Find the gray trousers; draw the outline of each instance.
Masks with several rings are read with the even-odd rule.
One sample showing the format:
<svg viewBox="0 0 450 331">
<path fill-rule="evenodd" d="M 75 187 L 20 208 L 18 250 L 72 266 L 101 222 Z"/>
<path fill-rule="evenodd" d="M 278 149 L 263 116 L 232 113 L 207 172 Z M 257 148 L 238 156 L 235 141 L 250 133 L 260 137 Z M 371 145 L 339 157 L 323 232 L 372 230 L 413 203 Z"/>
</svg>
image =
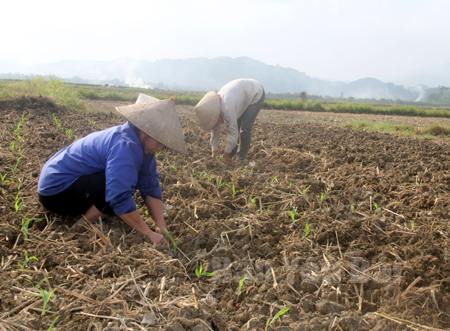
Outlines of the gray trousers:
<svg viewBox="0 0 450 331">
<path fill-rule="evenodd" d="M 264 89 L 262 95 L 259 101 L 251 105 L 246 109 L 241 117 L 237 121 L 239 134 L 239 138 L 238 143 L 234 149 L 230 152 L 230 157 L 236 156 L 238 160 L 244 160 L 248 153 L 250 146 L 251 140 L 251 136 L 254 122 L 262 107 L 265 99 L 265 93 Z"/>
</svg>

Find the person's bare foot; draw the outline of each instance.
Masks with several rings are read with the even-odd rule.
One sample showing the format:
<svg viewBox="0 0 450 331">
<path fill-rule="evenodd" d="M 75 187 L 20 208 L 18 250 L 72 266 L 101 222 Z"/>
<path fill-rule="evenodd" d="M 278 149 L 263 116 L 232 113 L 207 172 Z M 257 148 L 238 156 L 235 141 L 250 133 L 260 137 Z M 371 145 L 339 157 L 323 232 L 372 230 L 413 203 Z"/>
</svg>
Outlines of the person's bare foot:
<svg viewBox="0 0 450 331">
<path fill-rule="evenodd" d="M 80 233 L 85 232 L 88 228 L 89 224 L 86 220 L 82 219 L 80 219 L 72 226 L 70 230 L 74 232 L 76 232 Z"/>
</svg>

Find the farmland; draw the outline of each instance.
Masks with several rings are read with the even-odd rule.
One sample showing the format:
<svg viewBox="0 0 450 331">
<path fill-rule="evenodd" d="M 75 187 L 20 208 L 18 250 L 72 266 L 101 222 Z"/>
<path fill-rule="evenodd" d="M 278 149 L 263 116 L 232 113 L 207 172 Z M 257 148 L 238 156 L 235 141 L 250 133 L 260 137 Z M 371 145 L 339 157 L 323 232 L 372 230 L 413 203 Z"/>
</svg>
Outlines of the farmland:
<svg viewBox="0 0 450 331">
<path fill-rule="evenodd" d="M 450 182 L 450 147 L 447 140 L 407 137 L 386 133 L 360 131 L 335 125 L 354 119 L 376 121 L 377 116 L 262 110 L 255 124 L 249 157 L 244 163 L 210 158 L 209 133 L 200 129 L 191 105 L 176 105 L 190 154 L 181 155 L 167 150 L 157 157 L 166 221 L 177 247 L 168 251 L 152 245 L 116 217 L 107 218 L 85 233 L 72 233 L 69 229 L 75 220 L 47 212 L 37 200 L 37 183 L 41 167 L 55 152 L 89 133 L 123 123 L 124 119 L 114 111 L 114 107 L 131 103 L 124 101 L 88 101 L 82 111 L 57 104 L 48 97 L 0 98 L 0 171 L 1 175 L 0 250 L 0 329 L 5 330 L 119 330 L 248 330 L 349 330 L 442 330 L 450 328 L 449 200 Z M 448 124 L 446 118 L 389 117 L 393 120 L 420 128 L 430 124 Z M 135 200 L 144 219 L 153 227 L 140 196 L 136 193 Z M 285 308 L 290 308 L 282 316 L 275 315 Z"/>
</svg>

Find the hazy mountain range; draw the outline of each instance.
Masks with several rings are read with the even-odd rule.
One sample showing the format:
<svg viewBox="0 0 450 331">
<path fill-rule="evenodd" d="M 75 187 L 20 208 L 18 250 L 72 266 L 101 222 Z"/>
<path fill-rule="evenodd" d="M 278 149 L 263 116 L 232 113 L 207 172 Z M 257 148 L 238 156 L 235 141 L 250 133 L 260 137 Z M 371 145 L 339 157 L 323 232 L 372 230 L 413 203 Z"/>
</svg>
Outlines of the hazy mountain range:
<svg viewBox="0 0 450 331">
<path fill-rule="evenodd" d="M 350 83 L 346 82 L 331 81 L 309 77 L 304 73 L 294 69 L 271 65 L 246 57 L 232 58 L 228 57 L 182 59 L 163 59 L 152 62 L 124 57 L 111 61 L 66 60 L 53 63 L 28 65 L 0 60 L 0 78 L 16 78 L 17 74 L 28 75 L 54 75 L 68 81 L 82 83 L 128 85 L 134 87 L 146 87 L 179 90 L 202 91 L 217 90 L 226 83 L 237 78 L 253 78 L 261 82 L 267 92 L 278 93 L 298 93 L 306 90 L 307 94 L 336 97 L 342 96 L 346 97 L 379 99 L 426 100 L 426 95 L 431 92 L 435 93 L 436 89 L 439 85 L 450 86 L 450 62 L 446 65 L 422 68 L 400 76 L 387 77 L 387 83 L 373 78 L 363 78 Z"/>
</svg>

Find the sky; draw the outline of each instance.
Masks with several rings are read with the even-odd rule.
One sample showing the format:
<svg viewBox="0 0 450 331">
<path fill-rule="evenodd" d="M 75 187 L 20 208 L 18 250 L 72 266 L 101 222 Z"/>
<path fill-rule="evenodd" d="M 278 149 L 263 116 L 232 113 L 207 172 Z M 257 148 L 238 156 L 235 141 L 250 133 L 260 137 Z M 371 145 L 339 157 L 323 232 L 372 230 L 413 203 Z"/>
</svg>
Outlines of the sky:
<svg viewBox="0 0 450 331">
<path fill-rule="evenodd" d="M 360 78 L 371 77 L 381 79 L 386 76 L 399 75 L 421 67 L 450 63 L 450 1 L 446 0 L 270 0 L 193 0 L 189 1 L 173 0 L 145 0 L 109 1 L 97 0 L 59 1 L 48 0 L 34 1 L 24 0 L 20 1 L 8 1 L 2 4 L 0 59 L 30 64 L 35 63 L 48 63 L 64 60 L 92 60 L 111 61 L 124 56 L 153 62 L 160 59 L 214 58 L 221 56 L 238 57 L 245 56 L 268 64 L 297 69 L 309 76 L 329 80 L 352 81 Z"/>
</svg>

